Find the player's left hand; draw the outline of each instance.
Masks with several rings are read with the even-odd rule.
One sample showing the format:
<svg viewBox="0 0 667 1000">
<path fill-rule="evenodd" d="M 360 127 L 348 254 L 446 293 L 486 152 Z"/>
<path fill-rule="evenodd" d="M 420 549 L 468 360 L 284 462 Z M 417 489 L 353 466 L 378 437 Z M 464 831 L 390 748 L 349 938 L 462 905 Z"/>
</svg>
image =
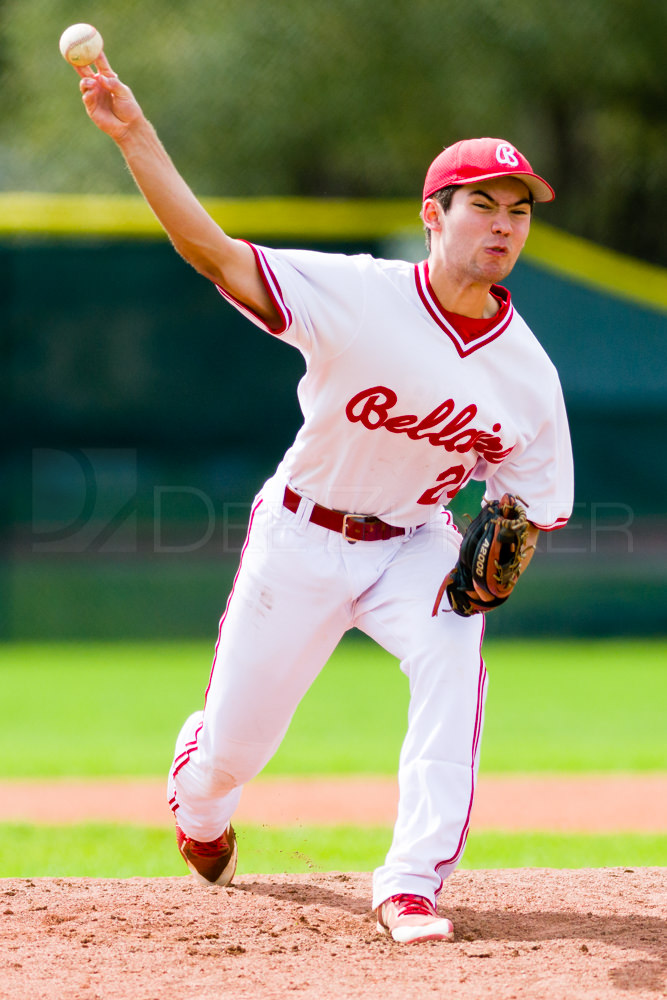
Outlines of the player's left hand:
<svg viewBox="0 0 667 1000">
<path fill-rule="evenodd" d="M 470 524 L 463 538 L 457 564 L 444 580 L 438 592 L 432 614 L 437 615 L 445 591 L 452 610 L 458 615 L 466 617 L 493 609 L 506 601 L 516 585 L 524 563 L 535 547 L 528 544 L 530 526 L 525 511 L 518 498 L 505 493 L 500 501 L 492 501 L 485 505 L 480 513 Z"/>
</svg>

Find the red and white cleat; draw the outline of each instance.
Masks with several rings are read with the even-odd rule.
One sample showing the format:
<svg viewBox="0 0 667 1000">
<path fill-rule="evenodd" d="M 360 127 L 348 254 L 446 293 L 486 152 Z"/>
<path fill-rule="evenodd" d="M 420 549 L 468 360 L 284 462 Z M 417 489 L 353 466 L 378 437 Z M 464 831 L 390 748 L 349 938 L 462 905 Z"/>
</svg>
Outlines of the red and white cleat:
<svg viewBox="0 0 667 1000">
<path fill-rule="evenodd" d="M 424 897 L 411 894 L 397 894 L 384 901 L 377 911 L 377 929 L 401 943 L 410 943 L 433 940 L 452 940 L 454 935 L 453 923 L 448 919 L 439 917 L 434 906 Z"/>
<path fill-rule="evenodd" d="M 236 838 L 233 828 L 230 823 L 227 829 L 217 840 L 209 842 L 198 841 L 188 837 L 176 824 L 176 835 L 178 848 L 188 867 L 200 884 L 224 886 L 229 885 L 235 873 L 238 853 Z"/>
</svg>

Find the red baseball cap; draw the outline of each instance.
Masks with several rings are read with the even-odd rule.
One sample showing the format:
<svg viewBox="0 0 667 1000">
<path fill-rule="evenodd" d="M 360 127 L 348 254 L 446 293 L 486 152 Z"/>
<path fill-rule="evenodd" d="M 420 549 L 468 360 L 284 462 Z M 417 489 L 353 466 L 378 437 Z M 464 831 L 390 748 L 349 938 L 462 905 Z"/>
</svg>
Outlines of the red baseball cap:
<svg viewBox="0 0 667 1000">
<path fill-rule="evenodd" d="M 505 140 L 487 137 L 462 140 L 444 149 L 431 164 L 426 175 L 423 196 L 424 201 L 439 189 L 452 185 L 463 185 L 505 176 L 515 177 L 524 182 L 537 202 L 549 202 L 555 198 L 555 191 L 544 179 L 534 173 L 528 160 L 511 144 Z"/>
</svg>

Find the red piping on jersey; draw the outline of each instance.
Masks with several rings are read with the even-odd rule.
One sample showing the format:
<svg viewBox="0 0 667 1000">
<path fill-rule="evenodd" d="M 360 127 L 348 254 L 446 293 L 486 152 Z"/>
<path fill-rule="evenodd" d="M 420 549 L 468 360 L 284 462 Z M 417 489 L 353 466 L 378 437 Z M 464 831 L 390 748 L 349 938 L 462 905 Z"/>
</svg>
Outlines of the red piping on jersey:
<svg viewBox="0 0 667 1000">
<path fill-rule="evenodd" d="M 561 529 L 569 522 L 569 516 L 564 518 L 558 518 L 552 525 L 546 526 L 541 525 L 531 519 L 530 522 L 532 524 L 537 528 L 542 531 L 548 532 Z"/>
<path fill-rule="evenodd" d="M 209 681 L 205 694 L 205 703 L 210 689 L 222 633 L 222 628 L 228 613 L 242 565 L 244 556 L 249 543 L 254 517 L 264 500 L 260 498 L 251 511 L 246 538 L 241 553 L 238 567 L 228 599 L 224 613 L 220 621 L 219 629 Z M 203 725 L 203 721 L 197 729 L 193 740 L 189 741 L 182 752 L 175 758 L 172 777 L 176 777 L 178 773 L 188 762 L 192 753 L 197 749 L 199 734 Z M 169 803 L 174 812 L 179 806 L 174 804 L 175 797 Z"/>
<path fill-rule="evenodd" d="M 471 813 L 475 794 L 475 766 L 481 737 L 485 688 L 486 684 L 487 674 L 481 651 L 485 627 L 485 623 L 483 619 L 480 640 L 480 649 L 479 653 L 480 665 L 478 679 L 476 714 L 473 733 L 471 763 L 471 788 L 469 802 L 466 816 L 455 852 L 451 857 L 436 864 L 435 869 L 438 874 L 441 868 L 456 863 L 462 854 L 465 846 L 469 829 Z M 436 897 L 441 890 L 444 880 L 440 875 L 440 883 L 436 892 Z"/>
<path fill-rule="evenodd" d="M 442 513 L 445 516 L 447 524 L 450 527 L 461 537 L 461 534 L 454 520 L 453 516 L 451 512 L 448 508 L 443 508 Z"/>
<path fill-rule="evenodd" d="M 261 325 L 263 329 L 274 335 L 279 336 L 285 333 L 292 323 L 292 315 L 285 302 L 279 282 L 260 249 L 248 241 L 242 240 L 250 247 L 254 254 L 258 272 L 271 301 L 281 317 L 281 322 L 279 327 L 275 329 L 269 327 L 265 320 L 249 307 L 240 301 L 220 285 L 215 285 L 221 295 L 236 306 L 242 314 Z"/>
<path fill-rule="evenodd" d="M 415 265 L 414 273 L 417 290 L 422 303 L 431 317 L 452 341 L 460 357 L 464 358 L 475 351 L 497 339 L 509 325 L 514 315 L 514 310 L 509 292 L 500 286 L 492 286 L 503 293 L 500 298 L 505 300 L 498 314 L 489 321 L 490 327 L 475 333 L 462 328 L 458 329 L 448 317 L 452 315 L 443 308 L 431 286 L 429 278 L 428 261 L 423 261 Z"/>
</svg>

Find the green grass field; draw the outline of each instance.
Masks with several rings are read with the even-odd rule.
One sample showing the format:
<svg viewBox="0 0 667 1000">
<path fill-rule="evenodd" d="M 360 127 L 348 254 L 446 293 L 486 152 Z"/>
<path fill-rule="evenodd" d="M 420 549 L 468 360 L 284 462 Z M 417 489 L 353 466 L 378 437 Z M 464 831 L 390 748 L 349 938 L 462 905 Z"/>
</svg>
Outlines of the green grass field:
<svg viewBox="0 0 667 1000">
<path fill-rule="evenodd" d="M 127 776 L 162 776 L 169 764 L 175 736 L 185 716 L 202 705 L 212 654 L 211 644 L 62 643 L 0 645 L 4 711 L 0 745 L 5 777 L 122 775 Z M 667 640 L 550 641 L 528 642 L 497 640 L 484 648 L 490 679 L 481 767 L 487 772 L 667 771 L 667 730 L 664 724 L 664 706 L 667 702 Z M 353 636 L 343 642 L 304 699 L 281 748 L 267 769 L 266 774 L 394 774 L 406 721 L 407 683 L 394 659 L 368 641 Z"/>
<path fill-rule="evenodd" d="M 206 643 L 169 644 L 87 643 L 83 644 L 10 644 L 0 647 L 4 710 L 0 741 L 5 778 L 64 776 L 162 776 L 170 761 L 173 739 L 184 716 L 202 704 L 213 649 Z M 495 641 L 484 648 L 490 681 L 481 769 L 488 773 L 558 772 L 562 773 L 667 771 L 667 738 L 663 719 L 667 690 L 667 641 Z M 395 660 L 364 639 L 352 636 L 341 645 L 300 706 L 285 742 L 265 773 L 274 775 L 395 773 L 407 708 L 407 684 Z M 0 859 L 0 876 L 77 876 L 112 877 L 183 874 L 170 831 L 91 824 L 71 827 L 36 827 L 8 823 L 0 825 L 3 847 Z M 463 867 L 580 867 L 662 865 L 667 857 L 667 836 L 631 834 L 585 835 L 514 834 L 472 831 Z M 244 828 L 239 871 L 371 870 L 382 859 L 390 840 L 390 829 L 333 827 L 265 828 Z"/>
<path fill-rule="evenodd" d="M 3 848 L 0 858 L 0 877 L 159 877 L 185 875 L 186 871 L 176 849 L 171 829 L 89 824 L 41 827 L 24 824 L 0 824 Z M 633 867 L 664 865 L 667 854 L 667 835 L 615 834 L 604 835 L 488 832 L 471 832 L 461 867 L 483 869 L 533 867 L 558 868 Z M 273 828 L 245 825 L 239 832 L 239 875 L 260 872 L 370 871 L 381 863 L 392 838 L 389 827 L 332 827 L 306 826 Z"/>
</svg>

